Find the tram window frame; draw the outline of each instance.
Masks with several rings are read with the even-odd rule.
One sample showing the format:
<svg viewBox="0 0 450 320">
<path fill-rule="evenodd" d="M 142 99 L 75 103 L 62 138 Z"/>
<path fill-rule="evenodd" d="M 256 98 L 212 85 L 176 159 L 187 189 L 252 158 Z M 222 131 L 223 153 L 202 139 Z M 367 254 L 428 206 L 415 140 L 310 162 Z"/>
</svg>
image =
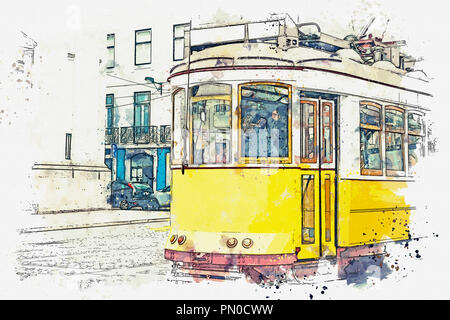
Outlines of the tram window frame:
<svg viewBox="0 0 450 320">
<path fill-rule="evenodd" d="M 378 176 L 383 176 L 383 162 L 382 143 L 383 123 L 383 119 L 382 117 L 383 113 L 383 109 L 381 105 L 377 103 L 369 101 L 360 101 L 359 106 L 359 113 L 360 119 L 359 124 L 360 130 L 360 167 L 361 175 Z M 380 169 L 368 169 L 364 168 L 363 156 L 362 151 L 361 143 L 362 139 L 362 134 L 363 130 L 369 130 L 378 132 L 378 145 L 379 155 Z M 378 125 L 370 124 L 363 124 L 361 120 L 362 109 L 364 105 L 372 106 L 378 109 L 379 118 L 378 121 Z"/>
<path fill-rule="evenodd" d="M 406 122 L 405 115 L 406 113 L 404 109 L 400 107 L 391 105 L 386 105 L 384 115 L 385 137 L 385 146 L 384 155 L 386 170 L 386 176 L 404 176 L 406 171 L 405 156 L 405 126 Z M 400 135 L 400 138 L 402 169 L 398 170 L 392 169 L 388 169 L 388 149 L 387 151 L 389 135 L 391 134 L 394 135 Z M 387 117 L 387 111 L 392 110 L 402 113 L 403 126 L 396 128 L 388 126 Z"/>
<path fill-rule="evenodd" d="M 179 87 L 174 90 L 172 94 L 172 105 L 173 109 L 172 116 L 172 122 L 171 153 L 172 164 L 181 164 L 187 160 L 187 145 L 189 144 L 184 142 L 189 137 L 188 130 L 188 111 L 186 99 L 187 90 L 183 87 Z M 182 103 L 178 107 L 176 104 L 176 100 L 180 94 Z M 179 118 L 176 122 L 175 116 L 179 116 Z M 178 127 L 178 123 L 180 124 Z"/>
<path fill-rule="evenodd" d="M 311 174 L 307 174 L 305 175 L 301 175 L 301 201 L 302 223 L 302 245 L 312 245 L 316 243 L 316 214 L 317 216 L 316 208 L 315 185 L 316 187 L 315 175 Z"/>
<path fill-rule="evenodd" d="M 323 101 L 322 104 L 321 117 L 322 115 L 321 123 L 322 121 L 322 150 L 321 155 L 322 159 L 322 163 L 326 163 L 328 164 L 333 163 L 333 125 L 334 125 L 333 121 L 334 109 L 333 111 L 334 103 L 327 101 Z M 328 138 L 329 142 L 329 159 L 326 158 L 325 151 L 326 142 L 325 129 L 328 128 L 329 130 L 329 134 Z M 325 124 L 325 107 L 329 107 L 328 116 L 328 124 Z"/>
<path fill-rule="evenodd" d="M 408 164 L 408 175 L 412 176 L 417 172 L 414 170 L 415 164 L 411 166 L 410 159 L 410 153 L 409 153 L 411 142 L 410 137 L 414 137 L 417 138 L 418 136 L 421 141 L 421 148 L 419 151 L 418 160 L 416 163 L 425 157 L 425 151 L 426 147 L 425 142 L 425 124 L 424 120 L 425 114 L 418 112 L 410 112 L 412 111 L 406 113 L 406 118 L 405 116 L 406 121 L 407 135 L 406 143 L 407 147 L 407 155 L 406 153 Z M 420 122 L 421 126 L 419 131 L 410 130 L 409 115 L 416 115 L 420 117 Z"/>
<path fill-rule="evenodd" d="M 188 88 L 189 100 L 189 105 L 187 109 L 189 120 L 189 127 L 190 163 L 195 166 L 207 166 L 214 165 L 212 166 L 232 164 L 232 160 L 233 133 L 232 121 L 233 116 L 232 107 L 232 85 L 227 83 L 211 82 L 204 82 L 192 86 Z M 196 163 L 194 157 L 196 152 L 193 140 L 194 138 L 194 122 L 193 111 L 195 111 L 193 107 L 193 102 L 208 101 L 212 100 L 221 100 L 229 102 L 229 110 L 225 110 L 225 112 L 229 112 L 229 125 L 228 132 L 224 133 L 228 138 L 225 142 L 225 147 L 226 153 L 224 153 L 226 161 L 217 161 L 217 154 L 215 151 L 216 161 Z M 220 94 L 204 95 L 197 97 L 192 97 L 192 91 L 194 87 L 206 86 L 207 85 L 220 85 L 229 87 L 229 94 Z M 211 145 L 211 139 L 209 139 L 208 145 Z M 217 148 L 217 141 L 216 146 Z"/>
<path fill-rule="evenodd" d="M 317 122 L 318 106 L 318 102 L 314 100 L 303 100 L 303 98 L 300 102 L 300 128 L 301 126 L 300 134 L 301 148 L 300 152 L 301 156 L 301 163 L 317 163 Z M 305 157 L 303 151 L 303 147 L 306 145 L 304 139 L 305 139 L 304 134 L 304 128 L 305 128 L 303 116 L 303 104 L 313 105 L 313 126 L 312 124 L 313 130 L 313 158 Z"/>
<path fill-rule="evenodd" d="M 287 164 L 292 163 L 292 94 L 292 85 L 279 82 L 263 81 L 255 81 L 253 82 L 247 82 L 238 84 L 238 142 L 239 162 L 247 164 L 249 163 L 253 164 L 274 163 Z M 242 100 L 242 88 L 246 86 L 257 86 L 259 85 L 267 85 L 276 86 L 284 88 L 288 90 L 287 118 L 287 157 L 253 157 L 245 156 L 242 151 L 243 142 L 242 135 L 242 108 L 241 104 Z"/>
</svg>

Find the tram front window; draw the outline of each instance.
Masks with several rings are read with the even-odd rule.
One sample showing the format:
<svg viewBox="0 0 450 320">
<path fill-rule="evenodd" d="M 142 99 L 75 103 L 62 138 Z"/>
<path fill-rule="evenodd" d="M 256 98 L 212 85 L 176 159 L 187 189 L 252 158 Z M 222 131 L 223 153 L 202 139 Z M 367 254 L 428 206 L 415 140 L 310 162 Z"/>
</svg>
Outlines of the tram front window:
<svg viewBox="0 0 450 320">
<path fill-rule="evenodd" d="M 191 88 L 191 105 L 192 137 L 192 158 L 194 164 L 210 164 L 229 163 L 231 156 L 231 86 L 223 84 L 203 84 Z"/>
<path fill-rule="evenodd" d="M 287 158 L 289 155 L 288 140 L 289 128 L 288 129 L 289 111 L 289 90 L 286 86 L 263 84 L 247 84 L 240 87 L 241 93 L 240 113 L 241 133 L 241 155 L 246 158 Z"/>
</svg>

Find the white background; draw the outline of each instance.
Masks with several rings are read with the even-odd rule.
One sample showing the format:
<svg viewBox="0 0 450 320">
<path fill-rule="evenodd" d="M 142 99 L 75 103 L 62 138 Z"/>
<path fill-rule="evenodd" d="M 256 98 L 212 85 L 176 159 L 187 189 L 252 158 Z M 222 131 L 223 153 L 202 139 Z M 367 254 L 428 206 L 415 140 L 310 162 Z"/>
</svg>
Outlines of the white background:
<svg viewBox="0 0 450 320">
<path fill-rule="evenodd" d="M 430 214 L 426 222 L 431 231 L 439 235 L 421 250 L 422 260 L 412 266 L 414 270 L 406 278 L 399 280 L 385 280 L 375 285 L 362 288 L 344 285 L 333 287 L 323 299 L 450 299 L 450 278 L 448 267 L 450 260 L 450 244 L 447 232 L 450 220 L 449 163 L 449 120 L 450 112 L 448 103 L 449 81 L 449 37 L 448 9 L 444 1 L 304 1 L 300 0 L 290 1 L 244 1 L 240 0 L 216 1 L 110 1 L 26 1 L 2 3 L 0 11 L 0 28 L 1 50 L 13 45 L 10 30 L 22 30 L 37 41 L 58 41 L 58 37 L 70 37 L 71 32 L 95 32 L 113 24 L 115 19 L 128 19 L 132 21 L 134 16 L 157 12 L 161 12 L 161 18 L 149 21 L 150 26 L 164 25 L 164 16 L 180 16 L 180 22 L 206 22 L 214 19 L 224 22 L 243 17 L 250 20 L 267 18 L 269 13 L 288 13 L 301 22 L 317 21 L 324 32 L 341 37 L 351 33 L 357 33 L 372 16 L 377 17 L 369 31 L 378 36 L 382 33 L 389 18 L 385 39 L 407 40 L 409 54 L 425 58 L 420 67 L 433 79 L 433 93 L 435 97 L 432 107 L 435 124 L 434 134 L 438 137 L 439 154 L 430 159 L 420 188 L 417 192 L 417 200 L 428 204 Z M 16 227 L 20 225 L 22 202 L 28 195 L 21 193 L 27 177 L 22 174 L 33 159 L 27 153 L 27 140 L 6 121 L 0 124 L 0 213 L 2 217 L 0 224 L 0 298 L 47 298 L 52 299 L 73 298 L 208 299 L 263 299 L 267 296 L 277 299 L 307 299 L 314 288 L 307 286 L 268 291 L 244 283 L 210 284 L 205 283 L 183 286 L 178 286 L 168 283 L 144 284 L 140 286 L 110 287 L 82 293 L 75 287 L 64 287 L 49 281 L 45 283 L 20 282 L 13 269 L 15 261 L 12 253 L 16 236 Z M 17 114 L 8 121 L 20 121 L 20 107 L 0 100 L 0 109 L 17 108 Z M 4 75 L 0 74 L 0 91 L 2 84 Z M 169 33 L 166 41 L 172 41 Z"/>
</svg>

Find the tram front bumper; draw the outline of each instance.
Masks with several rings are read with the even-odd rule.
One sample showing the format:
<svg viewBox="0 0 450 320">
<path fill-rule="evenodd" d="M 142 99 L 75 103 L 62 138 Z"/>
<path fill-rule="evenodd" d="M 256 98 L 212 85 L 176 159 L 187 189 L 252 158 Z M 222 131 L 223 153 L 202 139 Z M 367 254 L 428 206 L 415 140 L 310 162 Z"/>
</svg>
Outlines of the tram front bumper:
<svg viewBox="0 0 450 320">
<path fill-rule="evenodd" d="M 191 263 L 197 265 L 214 265 L 237 266 L 247 266 L 251 265 L 258 266 L 264 266 L 287 265 L 293 263 L 298 260 L 295 253 L 283 254 L 232 254 L 214 253 L 192 252 L 178 251 L 169 249 L 165 249 L 165 259 L 176 262 Z"/>
</svg>

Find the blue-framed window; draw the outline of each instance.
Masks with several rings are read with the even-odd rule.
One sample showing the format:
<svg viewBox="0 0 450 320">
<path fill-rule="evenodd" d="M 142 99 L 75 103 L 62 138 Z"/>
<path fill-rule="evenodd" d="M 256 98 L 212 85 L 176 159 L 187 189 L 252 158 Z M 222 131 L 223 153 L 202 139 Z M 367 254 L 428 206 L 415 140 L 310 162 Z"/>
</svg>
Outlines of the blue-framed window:
<svg viewBox="0 0 450 320">
<path fill-rule="evenodd" d="M 151 96 L 150 92 L 134 92 L 134 128 L 140 128 L 146 132 L 148 132 L 148 128 L 150 125 L 150 102 Z"/>
<path fill-rule="evenodd" d="M 106 122 L 106 126 L 109 135 L 110 133 L 111 135 L 111 128 L 115 127 L 114 126 L 114 94 L 107 94 L 106 97 L 106 104 L 105 102 L 106 109 L 106 113 L 107 117 Z"/>
<path fill-rule="evenodd" d="M 185 39 L 184 34 L 185 28 L 190 25 L 188 23 L 185 23 L 181 24 L 177 24 L 173 26 L 173 61 L 179 61 L 184 59 L 184 53 Z"/>
<path fill-rule="evenodd" d="M 152 39 L 152 30 L 150 27 L 149 29 L 135 30 L 135 65 L 151 64 Z"/>
</svg>

